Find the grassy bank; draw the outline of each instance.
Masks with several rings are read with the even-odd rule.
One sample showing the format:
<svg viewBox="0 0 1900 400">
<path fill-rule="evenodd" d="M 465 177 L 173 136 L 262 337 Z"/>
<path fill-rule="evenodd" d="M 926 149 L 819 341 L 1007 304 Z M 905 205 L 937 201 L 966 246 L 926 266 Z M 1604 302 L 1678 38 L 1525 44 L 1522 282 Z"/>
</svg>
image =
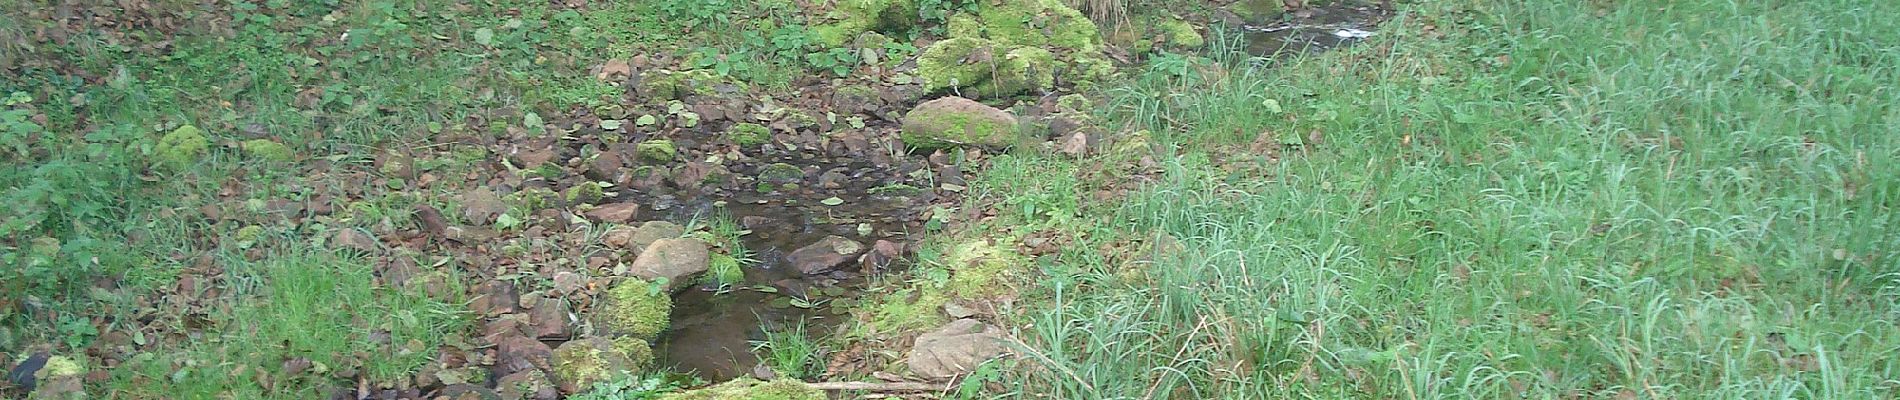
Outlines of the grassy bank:
<svg viewBox="0 0 1900 400">
<path fill-rule="evenodd" d="M 1897 389 L 1900 216 L 1900 86 L 1900 51 L 1886 44 L 1900 38 L 1893 4 L 1867 1 L 1610 3 L 1577 1 L 1511 2 L 1465 0 L 1413 3 L 1369 45 L 1267 68 L 1246 59 L 1151 64 L 1145 76 L 1108 93 L 1110 120 L 1156 133 L 1160 174 L 1124 199 L 1081 204 L 1084 224 L 1064 229 L 1085 240 L 1043 272 L 1044 302 L 1030 306 L 1022 333 L 1035 369 L 1014 391 L 1060 398 L 1886 398 Z M 1130 234 L 1147 241 L 1148 260 L 1115 261 L 1101 249 Z M 1021 188 L 1077 179 L 1015 170 L 1000 162 L 994 171 Z M 1046 172 L 1071 163 L 1047 156 L 1018 166 Z M 1043 194 L 1002 192 L 1003 204 Z M 1089 189 L 1073 189 L 1056 197 L 1092 199 Z M 1003 209 L 1020 221 L 1046 218 Z"/>
</svg>

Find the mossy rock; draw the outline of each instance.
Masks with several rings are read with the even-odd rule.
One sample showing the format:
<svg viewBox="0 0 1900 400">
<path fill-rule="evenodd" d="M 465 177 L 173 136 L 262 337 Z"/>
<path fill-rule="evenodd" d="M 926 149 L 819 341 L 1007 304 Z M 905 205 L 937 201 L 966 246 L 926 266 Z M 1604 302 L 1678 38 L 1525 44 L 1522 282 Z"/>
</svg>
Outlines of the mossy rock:
<svg viewBox="0 0 1900 400">
<path fill-rule="evenodd" d="M 852 41 L 860 35 L 869 32 L 901 33 L 911 30 L 918 20 L 918 6 L 914 0 L 837 0 L 834 8 L 826 16 L 830 21 L 816 24 L 810 28 L 819 43 L 825 47 L 840 47 Z"/>
<path fill-rule="evenodd" d="M 998 2 L 984 2 L 977 12 L 954 14 L 947 20 L 950 42 L 959 39 L 980 39 L 991 48 L 989 57 L 982 51 L 969 51 L 964 48 L 984 48 L 970 43 L 952 43 L 946 48 L 942 41 L 928 49 L 918 62 L 920 78 L 925 82 L 927 90 L 938 90 L 952 84 L 943 79 L 957 79 L 964 82 L 954 86 L 975 88 L 984 95 L 1008 96 L 1048 87 L 1057 79 L 1083 86 L 1089 86 L 1114 72 L 1114 65 L 1103 53 L 1103 39 L 1097 26 L 1082 13 L 1066 5 L 1060 0 L 1007 0 Z M 968 77 L 958 75 L 958 65 L 969 64 L 972 59 L 980 61 L 986 58 L 992 60 L 983 69 L 1003 71 L 1005 76 L 988 88 L 968 81 Z M 1041 53 L 1019 51 L 1025 48 L 1041 49 Z M 937 51 L 937 58 L 932 60 L 930 52 Z"/>
<path fill-rule="evenodd" d="M 710 387 L 660 396 L 659 400 L 716 400 L 735 399 L 758 400 L 827 400 L 825 393 L 796 380 L 782 379 L 768 382 L 750 378 L 740 378 Z"/>
<path fill-rule="evenodd" d="M 624 376 L 638 374 L 641 366 L 626 354 L 615 340 L 599 337 L 591 337 L 568 342 L 553 351 L 550 362 L 550 378 L 562 392 L 572 394 L 585 390 L 598 384 Z"/>
<path fill-rule="evenodd" d="M 1157 29 L 1167 44 L 1174 47 L 1184 49 L 1197 49 L 1206 45 L 1205 39 L 1194 26 L 1182 20 L 1170 18 L 1157 25 Z"/>
<path fill-rule="evenodd" d="M 653 70 L 641 74 L 639 82 L 636 86 L 637 92 L 650 100 L 659 101 L 683 100 L 688 96 L 702 96 L 714 94 L 713 87 L 722 84 L 739 85 L 743 83 L 723 78 L 714 71 L 700 70 L 673 71 L 667 70 Z"/>
<path fill-rule="evenodd" d="M 643 159 L 651 161 L 664 162 L 672 162 L 677 156 L 677 150 L 673 142 L 668 139 L 649 139 L 636 145 L 636 153 Z"/>
<path fill-rule="evenodd" d="M 596 330 L 609 335 L 623 335 L 651 341 L 667 328 L 669 324 L 668 318 L 673 305 L 669 291 L 656 287 L 654 283 L 634 278 L 627 278 L 616 284 L 606 292 L 601 304 L 592 312 Z"/>
<path fill-rule="evenodd" d="M 583 182 L 568 189 L 565 194 L 565 198 L 568 204 L 572 205 L 577 204 L 594 204 L 600 202 L 605 196 L 605 190 L 601 185 L 593 182 Z"/>
<path fill-rule="evenodd" d="M 1000 44 L 1014 46 L 1027 46 L 1075 52 L 1098 52 L 1102 44 L 1099 28 L 1081 12 L 1064 4 L 1062 0 L 1005 0 L 984 5 L 974 15 L 964 14 L 949 19 L 949 30 L 952 37 L 978 37 L 990 39 Z"/>
<path fill-rule="evenodd" d="M 158 163 L 174 169 L 184 169 L 196 163 L 208 152 L 209 142 L 200 129 L 188 124 L 175 129 L 163 136 L 154 148 L 154 154 Z"/>
<path fill-rule="evenodd" d="M 528 188 L 509 194 L 504 198 L 504 202 L 514 208 L 529 212 L 558 206 L 562 196 L 551 189 L 538 188 Z"/>
<path fill-rule="evenodd" d="M 773 163 L 762 167 L 756 177 L 758 181 L 769 183 L 780 184 L 797 182 L 803 180 L 805 175 L 804 171 L 798 167 L 787 163 Z"/>
<path fill-rule="evenodd" d="M 752 123 L 741 123 L 735 125 L 727 131 L 726 135 L 733 143 L 745 147 L 755 147 L 770 141 L 771 130 L 763 125 Z"/>
<path fill-rule="evenodd" d="M 1056 70 L 1063 67 L 1052 52 L 1036 47 L 1003 45 L 987 39 L 977 38 L 955 38 L 937 42 L 919 56 L 917 73 L 925 92 L 942 93 L 954 88 L 962 96 L 984 98 L 1003 97 L 1054 88 Z"/>
<path fill-rule="evenodd" d="M 967 99 L 956 97 L 944 97 L 920 104 L 904 116 L 900 138 L 907 146 L 924 149 L 970 146 L 997 148 L 1012 147 L 1026 140 L 1019 130 L 1015 118 L 1008 113 Z"/>
<path fill-rule="evenodd" d="M 280 143 L 266 139 L 253 139 L 241 143 L 241 147 L 245 154 L 255 159 L 271 162 L 286 162 L 291 161 L 293 155 L 289 147 Z"/>
</svg>

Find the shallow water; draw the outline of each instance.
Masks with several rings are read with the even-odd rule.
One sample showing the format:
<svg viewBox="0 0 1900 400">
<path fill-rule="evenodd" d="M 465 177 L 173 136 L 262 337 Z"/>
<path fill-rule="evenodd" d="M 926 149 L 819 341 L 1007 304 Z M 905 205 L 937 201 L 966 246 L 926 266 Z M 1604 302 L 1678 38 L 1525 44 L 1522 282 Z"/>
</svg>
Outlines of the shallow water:
<svg viewBox="0 0 1900 400">
<path fill-rule="evenodd" d="M 1377 34 L 1377 25 L 1390 18 L 1392 11 L 1381 3 L 1362 3 L 1351 1 L 1339 1 L 1331 4 L 1287 12 L 1272 20 L 1244 21 L 1243 28 L 1247 42 L 1247 51 L 1252 54 L 1264 56 L 1318 52 L 1357 43 Z"/>
</svg>

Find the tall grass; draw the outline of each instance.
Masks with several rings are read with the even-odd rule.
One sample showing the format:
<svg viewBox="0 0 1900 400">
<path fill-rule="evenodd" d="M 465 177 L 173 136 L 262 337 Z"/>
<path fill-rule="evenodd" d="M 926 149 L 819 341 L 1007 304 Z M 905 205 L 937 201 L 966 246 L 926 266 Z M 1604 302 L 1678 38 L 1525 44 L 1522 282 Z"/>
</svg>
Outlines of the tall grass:
<svg viewBox="0 0 1900 400">
<path fill-rule="evenodd" d="M 1800 2 L 1514 2 L 1467 0 L 1414 4 L 1370 45 L 1265 69 L 1250 60 L 1225 59 L 1185 74 L 1153 73 L 1112 93 L 1112 118 L 1154 132 L 1175 151 L 1158 179 L 1099 222 L 1110 229 L 1151 232 L 1151 242 L 1179 241 L 1180 246 L 1159 246 L 1143 281 L 1120 278 L 1112 265 L 1082 265 L 1077 276 L 1049 279 L 1054 301 L 1023 334 L 1039 366 L 1020 390 L 1065 398 L 1888 398 L 1900 387 L 1900 306 L 1900 224 L 1894 213 L 1900 193 L 1900 30 L 1894 3 L 1839 0 Z"/>
</svg>

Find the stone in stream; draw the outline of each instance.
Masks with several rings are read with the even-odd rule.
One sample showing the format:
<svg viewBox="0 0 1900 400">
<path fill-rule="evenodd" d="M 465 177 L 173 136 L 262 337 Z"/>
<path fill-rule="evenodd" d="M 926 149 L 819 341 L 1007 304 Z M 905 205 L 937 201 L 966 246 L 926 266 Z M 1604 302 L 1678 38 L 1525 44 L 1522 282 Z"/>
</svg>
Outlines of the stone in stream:
<svg viewBox="0 0 1900 400">
<path fill-rule="evenodd" d="M 900 138 L 908 146 L 925 149 L 970 146 L 1001 148 L 1015 145 L 1022 141 L 1018 130 L 1016 118 L 1009 113 L 965 98 L 951 96 L 935 99 L 916 106 L 904 117 Z"/>
<path fill-rule="evenodd" d="M 864 245 L 846 238 L 833 235 L 824 238 L 817 242 L 794 251 L 787 257 L 790 264 L 799 271 L 808 275 L 822 274 L 854 259 L 857 255 L 865 250 Z"/>
<path fill-rule="evenodd" d="M 950 379 L 972 373 L 977 366 L 989 360 L 1009 353 L 1003 334 L 997 328 L 973 319 L 960 319 L 949 323 L 935 331 L 923 334 L 917 338 L 907 357 L 907 365 L 911 372 L 922 378 L 935 381 Z"/>
<path fill-rule="evenodd" d="M 707 271 L 710 263 L 710 253 L 707 245 L 698 239 L 669 238 L 655 241 L 643 250 L 629 268 L 628 273 L 645 280 L 654 281 L 664 278 L 667 287 L 671 289 L 680 289 L 690 286 L 692 279 Z"/>
<path fill-rule="evenodd" d="M 685 234 L 684 227 L 665 221 L 650 221 L 638 227 L 616 227 L 604 234 L 602 240 L 609 248 L 643 250 L 651 244 L 661 239 L 670 238 L 677 238 Z"/>
</svg>

